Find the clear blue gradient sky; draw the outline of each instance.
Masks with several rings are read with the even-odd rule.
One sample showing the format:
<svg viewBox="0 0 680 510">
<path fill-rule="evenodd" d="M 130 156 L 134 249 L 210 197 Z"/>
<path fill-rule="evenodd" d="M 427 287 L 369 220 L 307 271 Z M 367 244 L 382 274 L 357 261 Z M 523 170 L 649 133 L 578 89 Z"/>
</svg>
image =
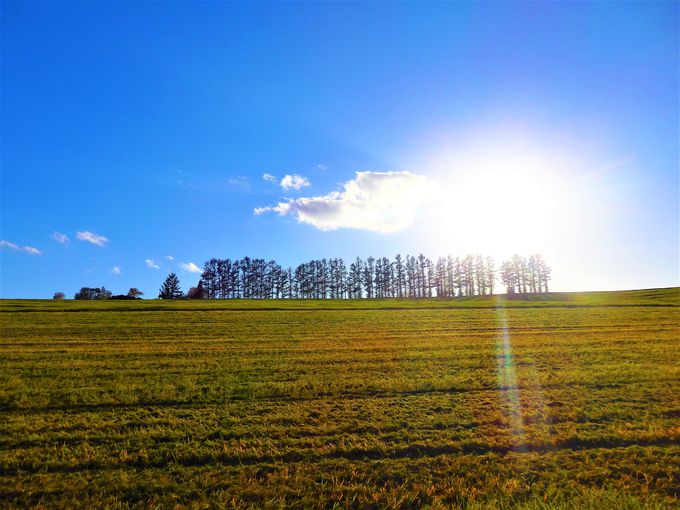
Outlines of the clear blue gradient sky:
<svg viewBox="0 0 680 510">
<path fill-rule="evenodd" d="M 71 296 L 81 286 L 105 286 L 117 293 L 135 285 L 153 298 L 168 271 L 178 272 L 184 291 L 199 280 L 189 264 L 200 266 L 210 257 L 265 257 L 290 266 L 312 258 L 425 253 L 429 256 L 484 251 L 496 255 L 541 251 L 554 268 L 554 290 L 589 290 L 679 285 L 678 2 L 226 3 L 2 2 L 1 297 L 51 297 L 56 290 Z"/>
</svg>

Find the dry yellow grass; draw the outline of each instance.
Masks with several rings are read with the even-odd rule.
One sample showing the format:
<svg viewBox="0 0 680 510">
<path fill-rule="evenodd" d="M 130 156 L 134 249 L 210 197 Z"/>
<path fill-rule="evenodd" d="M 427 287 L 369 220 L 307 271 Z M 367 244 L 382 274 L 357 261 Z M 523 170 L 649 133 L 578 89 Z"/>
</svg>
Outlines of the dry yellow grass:
<svg viewBox="0 0 680 510">
<path fill-rule="evenodd" d="M 149 302 L 56 303 L 41 301 L 4 301 L 1 308 L 0 379 L 0 507 L 83 507 L 400 507 L 429 506 L 634 508 L 676 506 L 679 493 L 680 415 L 680 296 L 677 288 L 669 290 L 544 296 L 539 300 L 476 298 L 460 300 L 313 301 Z"/>
</svg>

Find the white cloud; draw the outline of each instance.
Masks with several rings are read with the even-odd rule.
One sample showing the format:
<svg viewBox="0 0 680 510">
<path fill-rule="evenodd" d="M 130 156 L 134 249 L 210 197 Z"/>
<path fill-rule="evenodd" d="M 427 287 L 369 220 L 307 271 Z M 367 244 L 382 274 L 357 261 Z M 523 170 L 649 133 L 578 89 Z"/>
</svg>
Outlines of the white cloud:
<svg viewBox="0 0 680 510">
<path fill-rule="evenodd" d="M 174 259 L 174 257 L 170 255 L 167 255 L 165 258 L 168 260 L 173 261 Z"/>
<path fill-rule="evenodd" d="M 323 196 L 296 198 L 270 207 L 259 207 L 253 211 L 257 215 L 267 212 L 274 212 L 280 215 L 293 215 L 298 222 L 310 224 L 321 230 L 334 230 L 340 228 L 353 228 L 385 233 L 399 231 L 412 224 L 418 211 L 428 205 L 439 201 L 441 194 L 438 184 L 424 176 L 404 171 L 400 172 L 357 172 L 355 179 L 345 182 L 342 191 L 335 191 Z"/>
<path fill-rule="evenodd" d="M 114 275 L 118 275 L 122 273 L 120 266 L 114 266 L 111 270 L 111 271 Z"/>
<path fill-rule="evenodd" d="M 160 267 L 159 265 L 155 263 L 153 259 L 145 259 L 145 262 L 148 268 L 155 269 L 160 269 Z"/>
<path fill-rule="evenodd" d="M 285 175 L 281 180 L 279 184 L 285 190 L 292 189 L 299 190 L 300 188 L 310 186 L 310 181 L 305 177 L 298 174 L 294 174 L 290 175 Z"/>
<path fill-rule="evenodd" d="M 273 175 L 268 173 L 264 173 L 262 176 L 263 180 L 264 180 L 268 182 L 275 183 L 277 182 L 277 178 Z"/>
<path fill-rule="evenodd" d="M 104 247 L 110 240 L 104 236 L 99 235 L 95 233 L 87 231 L 80 231 L 76 233 L 76 237 L 78 240 L 85 241 L 100 247 Z"/>
<path fill-rule="evenodd" d="M 317 166 L 316 164 L 316 169 L 322 171 L 324 171 L 328 169 L 329 167 L 326 165 L 322 164 L 318 164 Z"/>
<path fill-rule="evenodd" d="M 70 244 L 70 241 L 69 237 L 65 234 L 54 231 L 52 235 L 53 239 L 60 244 L 65 245 Z"/>
<path fill-rule="evenodd" d="M 42 251 L 34 247 L 28 246 L 20 246 L 15 243 L 8 241 L 4 240 L 0 240 L 0 248 L 6 248 L 15 251 L 24 252 L 33 255 L 42 255 Z"/>
<path fill-rule="evenodd" d="M 202 273 L 201 269 L 192 262 L 188 262 L 190 263 L 179 263 L 180 268 L 181 268 L 185 271 L 192 273 Z"/>
</svg>

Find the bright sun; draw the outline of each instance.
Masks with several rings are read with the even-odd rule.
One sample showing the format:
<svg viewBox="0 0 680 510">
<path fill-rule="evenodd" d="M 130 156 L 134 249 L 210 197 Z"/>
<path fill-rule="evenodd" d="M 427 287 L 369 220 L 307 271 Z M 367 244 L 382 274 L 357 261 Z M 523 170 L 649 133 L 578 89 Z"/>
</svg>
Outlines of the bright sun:
<svg viewBox="0 0 680 510">
<path fill-rule="evenodd" d="M 436 213 L 438 218 L 430 235 L 433 248 L 438 253 L 445 247 L 450 253 L 460 254 L 474 252 L 503 257 L 515 252 L 522 253 L 544 252 L 549 250 L 552 226 L 564 214 L 563 199 L 568 194 L 563 161 L 539 151 L 528 152 L 520 149 L 501 147 L 471 154 L 451 160 L 449 168 L 438 170 L 437 180 L 443 184 L 441 206 Z"/>
</svg>

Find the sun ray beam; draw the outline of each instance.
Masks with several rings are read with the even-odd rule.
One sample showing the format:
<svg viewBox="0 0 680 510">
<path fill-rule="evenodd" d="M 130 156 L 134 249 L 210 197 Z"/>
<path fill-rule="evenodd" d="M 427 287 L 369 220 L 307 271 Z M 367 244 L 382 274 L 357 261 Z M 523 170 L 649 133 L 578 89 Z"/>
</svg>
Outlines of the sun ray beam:
<svg viewBox="0 0 680 510">
<path fill-rule="evenodd" d="M 499 297 L 496 309 L 499 331 L 496 346 L 498 389 L 514 441 L 514 450 L 523 452 L 525 440 L 524 424 L 520 396 L 520 390 L 518 386 L 512 350 L 510 330 L 508 326 L 506 307 Z"/>
</svg>

